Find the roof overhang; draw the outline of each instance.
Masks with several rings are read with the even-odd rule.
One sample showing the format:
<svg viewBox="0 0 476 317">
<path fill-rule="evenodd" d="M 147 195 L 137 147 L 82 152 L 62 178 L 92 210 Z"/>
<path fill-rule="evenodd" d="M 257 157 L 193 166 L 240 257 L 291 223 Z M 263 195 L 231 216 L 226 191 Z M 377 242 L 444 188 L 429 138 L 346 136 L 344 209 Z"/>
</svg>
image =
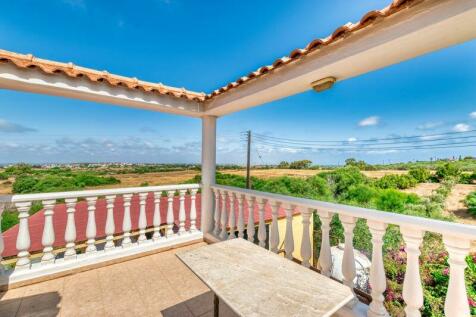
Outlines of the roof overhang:
<svg viewBox="0 0 476 317">
<path fill-rule="evenodd" d="M 422 55 L 443 48 L 470 40 L 476 37 L 476 0 L 430 0 L 419 2 L 399 11 L 393 15 L 375 22 L 370 26 L 354 32 L 331 44 L 323 47 L 293 62 L 239 85 L 234 88 L 212 97 L 205 102 L 205 113 L 209 115 L 221 116 L 303 92 L 312 88 L 311 84 L 317 80 L 328 77 L 335 77 L 340 81 L 350 78 Z"/>
</svg>

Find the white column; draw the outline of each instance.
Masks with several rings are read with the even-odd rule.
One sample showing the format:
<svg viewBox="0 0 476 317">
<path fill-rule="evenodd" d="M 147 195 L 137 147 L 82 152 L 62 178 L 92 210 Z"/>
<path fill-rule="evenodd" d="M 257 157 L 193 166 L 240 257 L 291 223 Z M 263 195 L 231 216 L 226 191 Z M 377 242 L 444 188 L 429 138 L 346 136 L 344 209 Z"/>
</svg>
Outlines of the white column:
<svg viewBox="0 0 476 317">
<path fill-rule="evenodd" d="M 264 216 L 266 203 L 267 201 L 266 200 L 261 198 L 257 198 L 257 202 L 259 214 L 259 218 L 258 233 L 259 246 L 263 247 L 263 249 L 266 245 L 266 237 L 267 239 L 265 221 Z"/>
<path fill-rule="evenodd" d="M 311 265 L 310 260 L 312 255 L 311 244 L 311 240 L 309 228 L 310 226 L 310 216 L 312 215 L 313 209 L 307 208 L 303 208 L 302 215 L 302 227 L 303 225 L 302 234 L 301 251 L 302 265 L 305 267 L 310 267 Z"/>
<path fill-rule="evenodd" d="M 320 268 L 321 274 L 326 275 L 324 276 L 330 277 L 331 275 L 332 260 L 331 253 L 330 241 L 329 237 L 330 231 L 330 224 L 332 220 L 333 214 L 329 212 L 325 211 L 318 210 L 318 214 L 321 222 L 321 229 L 322 233 L 321 246 L 319 255 L 318 266 Z"/>
<path fill-rule="evenodd" d="M 220 190 L 216 189 L 214 191 L 215 204 L 214 205 L 214 228 L 213 232 L 216 237 L 218 237 L 220 232 L 220 223 L 221 219 L 220 210 Z M 203 211 L 203 206 L 202 209 Z"/>
<path fill-rule="evenodd" d="M 243 238 L 244 236 L 244 222 L 245 224 L 244 217 L 243 207 L 244 201 L 243 196 L 242 194 L 238 194 L 237 193 L 236 198 L 238 202 L 238 223 L 237 221 L 238 236 L 239 238 Z"/>
<path fill-rule="evenodd" d="M 160 228 L 161 223 L 160 204 L 162 192 L 154 192 L 154 209 L 153 220 L 154 232 L 152 238 L 153 241 L 157 241 L 161 239 Z"/>
<path fill-rule="evenodd" d="M 383 244 L 383 237 L 385 233 L 387 225 L 385 223 L 374 221 L 368 221 L 367 223 L 372 236 L 372 258 L 369 281 L 371 286 L 372 303 L 371 301 L 367 315 L 370 317 L 385 317 L 389 315 L 384 305 L 384 298 L 383 294 L 386 289 L 386 278 L 383 260 L 382 250 Z"/>
<path fill-rule="evenodd" d="M 232 239 L 236 238 L 235 231 L 236 228 L 235 227 L 236 218 L 235 211 L 235 194 L 230 192 L 229 195 L 230 208 L 229 219 L 229 225 L 230 231 L 228 239 Z"/>
<path fill-rule="evenodd" d="M 67 208 L 66 213 L 67 211 L 67 221 L 65 233 L 66 251 L 65 249 L 64 258 L 66 260 L 71 260 L 76 258 L 76 251 L 75 247 L 76 233 L 75 218 L 75 214 L 77 198 L 69 198 L 65 200 Z"/>
<path fill-rule="evenodd" d="M 16 263 L 16 269 L 24 269 L 30 267 L 30 262 L 29 255 L 30 257 L 29 249 L 31 244 L 29 230 L 28 220 L 30 207 L 31 207 L 31 202 L 24 202 L 15 204 L 19 213 L 18 217 L 19 219 L 19 228 L 16 243 L 16 247 L 18 251 L 17 257 L 18 259 Z"/>
<path fill-rule="evenodd" d="M 146 199 L 148 195 L 148 193 L 140 193 L 139 196 L 139 202 L 140 206 L 138 224 L 139 231 L 138 244 L 140 244 L 146 241 L 147 239 L 145 234 L 146 226 L 147 228 L 146 207 Z"/>
<path fill-rule="evenodd" d="M 423 297 L 423 292 L 419 268 L 420 268 L 419 258 L 420 254 L 420 248 L 423 238 L 423 231 L 409 227 L 402 227 L 399 228 L 405 242 L 405 251 L 407 255 L 407 262 L 402 294 L 406 304 L 405 311 L 407 317 L 421 317 L 420 309 L 423 305 L 424 302 Z"/>
<path fill-rule="evenodd" d="M 211 233 L 213 228 L 213 194 L 210 186 L 215 185 L 216 163 L 216 116 L 202 116 L 202 160 L 201 165 L 202 169 L 201 173 L 202 177 L 201 206 L 201 231 L 204 233 Z"/>
<path fill-rule="evenodd" d="M 353 231 L 357 220 L 355 217 L 343 215 L 340 215 L 340 219 L 344 228 L 345 244 L 342 265 L 343 281 L 344 285 L 349 286 L 353 293 L 354 281 L 356 274 L 355 259 L 354 255 L 353 242 Z M 351 301 L 346 305 L 349 307 L 353 307 L 356 302 L 356 297 Z"/>
<path fill-rule="evenodd" d="M 189 232 L 192 233 L 197 231 L 198 230 L 196 226 L 196 219 L 197 215 L 196 210 L 196 194 L 198 190 L 199 189 L 191 189 L 191 198 L 190 217 L 190 227 Z"/>
<path fill-rule="evenodd" d="M 221 191 L 221 199 L 222 203 L 221 210 L 221 226 L 220 239 L 223 240 L 227 239 L 227 208 L 226 204 L 228 193 L 225 191 Z"/>
<path fill-rule="evenodd" d="M 468 255 L 470 248 L 470 240 L 448 236 L 443 236 L 443 240 L 446 248 L 449 254 L 448 262 L 450 266 L 449 277 L 449 281 L 444 308 L 445 316 L 452 317 L 463 317 L 470 316 L 470 312 L 467 298 L 468 298 L 466 290 L 464 272 L 467 265 L 464 258 Z"/>
<path fill-rule="evenodd" d="M 287 259 L 292 260 L 293 258 L 294 244 L 293 231 L 293 227 L 292 223 L 293 219 L 293 214 L 294 206 L 285 205 L 286 219 L 286 229 L 284 242 L 285 256 Z"/>
<path fill-rule="evenodd" d="M 166 218 L 167 223 L 166 236 L 168 238 L 172 237 L 174 234 L 173 230 L 174 224 L 174 223 L 173 203 L 175 191 L 168 191 L 167 194 L 168 199 L 167 216 L 167 220 Z"/>
<path fill-rule="evenodd" d="M 186 232 L 185 227 L 186 216 L 185 207 L 185 195 L 187 191 L 188 190 L 180 190 L 179 193 L 179 229 L 178 234 L 183 234 Z"/>
<path fill-rule="evenodd" d="M 123 217 L 123 224 L 122 228 L 123 232 L 123 238 L 121 246 L 124 248 L 129 247 L 132 245 L 131 236 L 131 230 L 132 226 L 131 221 L 131 214 L 130 212 L 131 202 L 133 195 L 134 194 L 124 194 L 123 197 L 124 214 Z"/>
<path fill-rule="evenodd" d="M 280 238 L 279 238 L 278 217 L 279 211 L 281 207 L 281 203 L 277 201 L 272 202 L 272 221 L 270 231 L 269 246 L 271 251 L 275 253 L 278 253 L 279 244 Z"/>
<path fill-rule="evenodd" d="M 254 218 L 254 198 L 250 196 L 246 196 L 246 200 L 248 207 L 248 212 L 249 210 L 248 216 L 247 229 L 247 233 L 248 241 L 254 242 L 255 227 Z"/>
<path fill-rule="evenodd" d="M 97 197 L 87 197 L 86 199 L 88 207 L 88 217 L 86 231 L 87 245 L 86 249 L 86 253 L 92 253 L 97 251 L 96 244 L 95 246 L 96 230 L 97 230 L 96 225 L 95 214 Z"/>
<path fill-rule="evenodd" d="M 114 239 L 115 226 L 114 219 L 114 207 L 115 195 L 108 195 L 107 197 L 106 195 L 107 209 L 107 214 L 105 228 L 106 239 L 106 243 L 104 249 L 106 251 L 112 250 L 115 248 Z"/>
<path fill-rule="evenodd" d="M 53 217 L 54 211 L 53 209 L 55 205 L 56 200 L 46 200 L 42 202 L 44 209 L 44 225 L 42 237 L 43 253 L 41 260 L 41 264 L 50 264 L 54 262 L 55 258 L 53 251 L 53 244 L 55 240 L 55 236 L 53 222 Z"/>
</svg>

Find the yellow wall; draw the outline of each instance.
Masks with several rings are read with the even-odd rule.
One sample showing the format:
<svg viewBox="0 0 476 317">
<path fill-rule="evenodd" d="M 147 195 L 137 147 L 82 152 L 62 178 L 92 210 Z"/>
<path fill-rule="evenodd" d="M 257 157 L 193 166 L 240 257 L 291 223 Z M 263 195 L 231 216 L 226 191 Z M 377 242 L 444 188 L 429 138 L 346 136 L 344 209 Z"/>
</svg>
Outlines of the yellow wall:
<svg viewBox="0 0 476 317">
<path fill-rule="evenodd" d="M 294 248 L 293 257 L 297 259 L 302 260 L 301 254 L 302 228 L 302 217 L 300 214 L 293 217 L 293 228 Z M 286 218 L 278 219 L 278 227 L 280 240 L 279 247 L 280 249 L 284 249 L 284 241 L 286 229 Z M 312 246 L 313 244 L 313 223 L 311 215 L 309 230 L 310 235 L 311 251 L 312 249 L 311 258 L 311 265 L 314 251 Z"/>
</svg>

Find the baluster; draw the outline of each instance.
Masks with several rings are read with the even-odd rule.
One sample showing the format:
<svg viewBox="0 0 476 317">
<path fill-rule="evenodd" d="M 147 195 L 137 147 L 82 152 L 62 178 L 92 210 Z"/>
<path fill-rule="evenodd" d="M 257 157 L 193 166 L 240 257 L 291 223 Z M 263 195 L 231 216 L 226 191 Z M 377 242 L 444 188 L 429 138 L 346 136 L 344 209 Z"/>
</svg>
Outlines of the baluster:
<svg viewBox="0 0 476 317">
<path fill-rule="evenodd" d="M 400 231 L 405 242 L 405 251 L 407 255 L 407 261 L 402 294 L 406 304 L 405 311 L 407 317 L 421 317 L 420 309 L 423 305 L 423 292 L 419 268 L 420 245 L 421 245 L 423 238 L 423 231 L 408 227 L 401 227 Z"/>
<path fill-rule="evenodd" d="M 179 229 L 178 234 L 183 234 L 186 232 L 185 227 L 186 216 L 185 207 L 185 195 L 187 191 L 188 190 L 180 190 L 179 193 Z"/>
<path fill-rule="evenodd" d="M 230 233 L 228 239 L 232 239 L 236 238 L 235 231 L 235 224 L 236 220 L 235 209 L 235 194 L 233 193 L 229 193 L 230 206 L 229 225 L 230 229 Z"/>
<path fill-rule="evenodd" d="M 106 241 L 104 249 L 106 252 L 115 248 L 114 239 L 115 228 L 114 217 L 114 207 L 115 195 L 108 195 L 107 197 L 106 195 L 107 209 L 107 215 L 105 227 Z"/>
<path fill-rule="evenodd" d="M 293 258 L 294 245 L 293 230 L 293 223 L 292 225 L 293 218 L 293 214 L 294 206 L 289 206 L 288 204 L 285 208 L 286 216 L 286 228 L 284 244 L 285 253 L 285 257 L 288 259 L 292 260 Z"/>
<path fill-rule="evenodd" d="M 173 236 L 174 234 L 173 230 L 174 224 L 173 202 L 175 192 L 176 191 L 168 191 L 167 194 L 168 199 L 167 218 L 167 224 L 166 237 L 168 238 Z"/>
<path fill-rule="evenodd" d="M 318 267 L 320 268 L 321 274 L 326 275 L 324 276 L 330 277 L 331 275 L 332 260 L 331 253 L 331 249 L 329 237 L 330 229 L 330 224 L 332 220 L 333 214 L 329 212 L 325 211 L 318 211 L 318 213 L 321 223 L 322 238 L 320 251 L 318 263 Z"/>
<path fill-rule="evenodd" d="M 385 233 L 387 225 L 385 223 L 374 221 L 368 221 L 367 223 L 372 236 L 372 258 L 369 281 L 370 281 L 372 301 L 369 306 L 368 315 L 370 317 L 385 317 L 389 315 L 384 305 L 384 299 L 383 293 L 386 289 L 386 278 L 383 260 L 382 250 L 383 244 L 383 237 Z"/>
<path fill-rule="evenodd" d="M 443 239 L 445 246 L 449 254 L 448 262 L 450 267 L 449 276 L 449 281 L 444 308 L 445 316 L 456 317 L 470 316 L 470 312 L 468 302 L 468 297 L 466 291 L 464 271 L 467 265 L 464 258 L 468 255 L 470 248 L 470 241 L 465 239 L 448 236 L 444 236 Z"/>
<path fill-rule="evenodd" d="M 354 254 L 353 245 L 353 231 L 355 227 L 356 221 L 355 217 L 345 215 L 341 215 L 340 219 L 344 228 L 345 244 L 344 252 L 342 262 L 343 284 L 348 285 L 354 294 L 354 279 L 356 275 L 356 271 Z M 348 307 L 352 307 L 356 304 L 356 299 L 354 295 L 354 299 L 347 304 Z"/>
<path fill-rule="evenodd" d="M 190 233 L 196 232 L 197 231 L 196 222 L 196 216 L 197 218 L 196 209 L 196 194 L 198 190 L 199 189 L 191 189 L 191 198 L 190 217 L 190 230 L 189 228 Z"/>
<path fill-rule="evenodd" d="M 221 199 L 222 203 L 221 210 L 221 226 L 220 239 L 223 240 L 227 239 L 227 208 L 226 203 L 228 194 L 226 191 L 222 191 L 224 192 L 221 192 Z"/>
<path fill-rule="evenodd" d="M 161 239 L 160 228 L 161 223 L 160 204 L 162 192 L 154 192 L 154 209 L 153 220 L 154 232 L 152 237 L 153 241 L 157 241 Z"/>
<path fill-rule="evenodd" d="M 146 199 L 148 195 L 148 193 L 139 193 L 139 199 L 140 209 L 139 214 L 138 225 L 139 231 L 138 244 L 140 244 L 146 241 L 147 239 L 145 234 L 145 230 L 147 226 L 146 209 Z"/>
<path fill-rule="evenodd" d="M 277 201 L 274 201 L 272 205 L 272 222 L 270 230 L 269 246 L 271 251 L 275 253 L 278 253 L 279 242 L 280 238 L 279 238 L 278 217 L 279 211 L 281 207 L 281 203 Z"/>
<path fill-rule="evenodd" d="M 87 197 L 86 199 L 88 207 L 88 218 L 87 223 L 86 234 L 87 242 L 86 253 L 93 253 L 97 251 L 96 244 L 95 246 L 96 230 L 96 225 L 95 214 L 97 197 Z"/>
<path fill-rule="evenodd" d="M 238 237 L 240 238 L 244 238 L 244 221 L 243 202 L 243 195 L 239 194 L 235 196 L 238 202 L 238 223 L 237 221 Z"/>
<path fill-rule="evenodd" d="M 265 209 L 266 204 L 267 200 L 258 197 L 257 202 L 259 213 L 259 219 L 258 234 L 259 246 L 260 246 L 264 248 L 266 245 L 266 237 L 267 239 L 266 231 L 264 215 Z"/>
<path fill-rule="evenodd" d="M 302 262 L 301 264 L 305 267 L 309 268 L 311 264 L 310 261 L 312 254 L 311 248 L 310 233 L 309 229 L 310 225 L 310 216 L 312 215 L 313 211 L 312 209 L 308 208 L 303 208 L 302 217 L 302 224 L 303 228 L 302 233 L 301 252 Z"/>
<path fill-rule="evenodd" d="M 133 195 L 134 194 L 124 194 L 123 197 L 124 212 L 123 219 L 123 224 L 122 228 L 123 232 L 123 237 L 122 244 L 121 244 L 123 248 L 129 247 L 132 245 L 131 236 L 131 231 L 132 227 L 131 220 L 131 214 L 130 212 L 131 202 Z"/>
<path fill-rule="evenodd" d="M 55 236 L 53 224 L 53 219 L 55 200 L 46 200 L 42 202 L 44 209 L 44 225 L 42 237 L 43 253 L 41 260 L 41 264 L 49 264 L 54 262 L 55 258 L 53 251 L 53 244 L 55 240 Z"/>
<path fill-rule="evenodd" d="M 247 196 L 246 199 L 248 207 L 248 212 L 249 210 L 248 216 L 247 229 L 247 233 L 248 241 L 253 242 L 254 242 L 255 227 L 254 216 L 254 197 Z"/>
<path fill-rule="evenodd" d="M 67 210 L 66 209 L 67 215 L 67 221 L 65 233 L 66 251 L 65 249 L 64 258 L 66 260 L 71 260 L 76 258 L 76 251 L 75 247 L 76 233 L 75 218 L 75 214 L 77 198 L 69 198 L 65 199 Z"/>
<path fill-rule="evenodd" d="M 4 243 L 3 236 L 2 232 L 1 225 L 0 226 L 0 275 L 3 275 L 5 272 L 4 266 L 1 264 L 2 260 L 2 254 L 4 250 Z M 0 224 L 2 223 L 2 218 L 3 212 L 5 208 L 5 202 L 0 199 Z"/>
<path fill-rule="evenodd" d="M 214 190 L 215 202 L 215 207 L 214 218 L 215 224 L 214 231 L 214 235 L 218 237 L 218 236 L 220 232 L 220 219 L 221 221 L 220 212 L 220 199 L 219 201 L 220 194 L 220 190 L 216 189 Z"/>
<path fill-rule="evenodd" d="M 30 267 L 30 262 L 29 255 L 30 257 L 29 249 L 31 244 L 29 230 L 28 220 L 30 207 L 31 207 L 31 202 L 24 202 L 15 204 L 19 213 L 18 217 L 19 219 L 19 229 L 16 242 L 16 247 L 19 252 L 17 256 L 16 269 L 24 269 Z"/>
</svg>

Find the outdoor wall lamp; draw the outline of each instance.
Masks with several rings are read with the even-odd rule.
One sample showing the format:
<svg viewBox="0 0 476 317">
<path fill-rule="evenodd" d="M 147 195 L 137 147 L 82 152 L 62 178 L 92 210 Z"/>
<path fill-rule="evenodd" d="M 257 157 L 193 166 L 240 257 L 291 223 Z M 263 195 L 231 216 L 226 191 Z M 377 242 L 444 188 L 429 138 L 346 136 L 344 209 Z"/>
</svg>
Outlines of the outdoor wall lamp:
<svg viewBox="0 0 476 317">
<path fill-rule="evenodd" d="M 334 84 L 336 82 L 336 78 L 331 76 L 332 77 L 328 77 L 320 79 L 311 83 L 312 88 L 317 92 L 321 92 L 331 88 Z"/>
</svg>

